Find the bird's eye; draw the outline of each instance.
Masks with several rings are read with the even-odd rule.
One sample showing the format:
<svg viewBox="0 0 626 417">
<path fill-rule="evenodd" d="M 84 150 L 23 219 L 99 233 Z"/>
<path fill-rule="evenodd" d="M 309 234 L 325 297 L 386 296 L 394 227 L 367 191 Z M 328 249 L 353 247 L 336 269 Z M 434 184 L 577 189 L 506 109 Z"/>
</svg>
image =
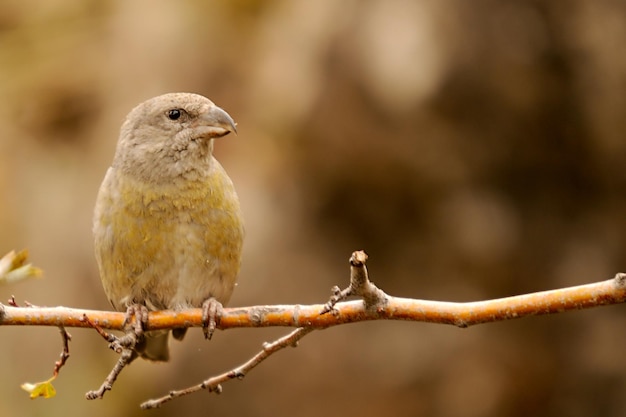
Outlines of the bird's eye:
<svg viewBox="0 0 626 417">
<path fill-rule="evenodd" d="M 172 109 L 168 111 L 167 115 L 170 120 L 177 120 L 181 117 L 182 113 L 182 110 L 180 109 Z"/>
</svg>

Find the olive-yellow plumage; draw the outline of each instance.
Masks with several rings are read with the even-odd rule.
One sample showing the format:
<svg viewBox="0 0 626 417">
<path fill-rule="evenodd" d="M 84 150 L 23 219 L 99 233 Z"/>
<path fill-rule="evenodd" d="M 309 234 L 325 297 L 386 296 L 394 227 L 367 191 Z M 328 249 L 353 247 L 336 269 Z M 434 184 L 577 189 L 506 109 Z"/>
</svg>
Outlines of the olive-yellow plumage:
<svg viewBox="0 0 626 417">
<path fill-rule="evenodd" d="M 199 307 L 210 298 L 224 304 L 231 298 L 240 264 L 243 236 L 243 224 L 238 199 L 231 180 L 212 154 L 214 139 L 236 131 L 235 124 L 229 115 L 203 96 L 186 93 L 172 93 L 150 99 L 131 110 L 122 127 L 113 163 L 107 172 L 98 194 L 94 217 L 94 230 L 96 256 L 105 293 L 116 310 L 123 311 L 134 305 L 142 305 L 151 310 Z M 143 358 L 154 360 L 168 360 L 168 332 L 147 332 L 145 345 L 138 352 Z M 184 330 L 174 334 L 182 339 Z"/>
</svg>

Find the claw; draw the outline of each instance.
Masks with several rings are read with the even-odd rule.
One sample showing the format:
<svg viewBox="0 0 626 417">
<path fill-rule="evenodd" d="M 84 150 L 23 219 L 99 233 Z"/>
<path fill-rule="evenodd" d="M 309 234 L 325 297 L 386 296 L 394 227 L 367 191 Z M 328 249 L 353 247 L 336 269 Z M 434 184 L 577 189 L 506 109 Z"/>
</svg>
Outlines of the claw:
<svg viewBox="0 0 626 417">
<path fill-rule="evenodd" d="M 220 320 L 223 313 L 223 307 L 221 303 L 212 297 L 203 302 L 202 307 L 202 312 L 203 332 L 206 339 L 210 340 Z"/>
<path fill-rule="evenodd" d="M 135 334 L 138 338 L 143 336 L 144 329 L 147 325 L 148 321 L 148 310 L 146 306 L 139 304 L 131 304 L 127 309 L 124 321 L 124 326 L 130 325 L 132 322 L 132 327 Z M 134 321 L 132 320 L 134 317 Z"/>
</svg>

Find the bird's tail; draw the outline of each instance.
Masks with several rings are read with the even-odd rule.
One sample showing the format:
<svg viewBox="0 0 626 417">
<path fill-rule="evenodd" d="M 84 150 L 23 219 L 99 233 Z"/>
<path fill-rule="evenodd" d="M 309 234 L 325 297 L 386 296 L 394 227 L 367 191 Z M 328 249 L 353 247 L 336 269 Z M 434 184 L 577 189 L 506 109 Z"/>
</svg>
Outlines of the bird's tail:
<svg viewBox="0 0 626 417">
<path fill-rule="evenodd" d="M 145 333 L 145 339 L 143 345 L 137 347 L 137 351 L 142 358 L 153 361 L 162 361 L 164 362 L 169 360 L 169 346 L 168 348 L 169 331 L 151 331 Z"/>
</svg>

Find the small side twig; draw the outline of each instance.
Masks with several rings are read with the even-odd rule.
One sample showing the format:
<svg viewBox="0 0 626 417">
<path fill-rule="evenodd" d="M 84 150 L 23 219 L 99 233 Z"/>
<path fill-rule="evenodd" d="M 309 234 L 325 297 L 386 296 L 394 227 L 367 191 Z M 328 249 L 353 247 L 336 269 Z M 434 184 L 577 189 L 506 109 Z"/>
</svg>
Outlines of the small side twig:
<svg viewBox="0 0 626 417">
<path fill-rule="evenodd" d="M 7 300 L 9 306 L 15 307 L 19 307 L 18 303 L 17 303 L 14 295 L 10 295 L 12 296 Z"/>
<path fill-rule="evenodd" d="M 93 321 L 85 314 L 82 319 L 98 332 L 99 335 L 109 342 L 109 348 L 118 353 L 120 357 L 111 371 L 97 390 L 88 391 L 85 396 L 87 400 L 102 399 L 105 393 L 111 390 L 114 383 L 123 369 L 133 361 L 137 356 L 135 348 L 143 336 L 143 333 L 137 331 L 136 326 L 134 326 L 122 337 L 118 337 L 110 333 L 105 332 L 97 323 Z M 140 316 L 136 316 L 137 321 L 141 320 Z"/>
<path fill-rule="evenodd" d="M 325 305 L 320 314 L 325 314 L 329 312 L 337 314 L 335 306 L 338 302 L 346 299 L 350 296 L 358 296 L 363 299 L 367 309 L 385 305 L 388 297 L 385 293 L 374 285 L 369 279 L 368 273 L 365 264 L 369 256 L 363 251 L 353 252 L 349 260 L 350 264 L 350 283 L 348 287 L 341 291 L 338 286 L 332 287 L 333 294 Z"/>
<path fill-rule="evenodd" d="M 69 342 L 71 339 L 71 335 L 67 332 L 63 326 L 59 326 L 59 330 L 62 338 L 63 348 L 60 357 L 60 359 L 55 362 L 52 376 L 47 380 L 33 383 L 25 382 L 20 387 L 24 390 L 29 393 L 30 398 L 33 399 L 41 397 L 46 398 L 50 398 L 56 396 L 56 390 L 53 385 L 53 382 L 57 377 L 61 369 L 65 364 L 70 355 L 69 352 Z"/>
<path fill-rule="evenodd" d="M 63 349 L 60 355 L 60 359 L 54 363 L 54 367 L 53 374 L 53 378 L 57 377 L 61 369 L 65 364 L 67 360 L 70 356 L 69 351 L 69 341 L 71 341 L 71 335 L 67 332 L 63 326 L 59 326 L 59 330 L 62 338 L 63 344 Z"/>
<path fill-rule="evenodd" d="M 115 352 L 121 354 L 124 348 L 129 348 L 133 343 L 130 336 L 126 336 L 121 338 L 116 336 L 111 333 L 106 332 L 97 322 L 93 321 L 85 314 L 81 320 L 87 323 L 105 340 L 109 343 L 109 348 Z"/>
<path fill-rule="evenodd" d="M 315 329 L 310 328 L 298 328 L 288 334 L 270 343 L 265 343 L 262 350 L 246 362 L 235 368 L 222 374 L 210 378 L 196 385 L 180 390 L 171 391 L 165 396 L 158 398 L 149 400 L 141 404 L 143 410 L 158 408 L 164 404 L 176 398 L 202 390 L 206 390 L 220 394 L 222 390 L 221 384 L 234 379 L 242 380 L 248 372 L 257 366 L 273 354 L 282 349 L 289 346 L 296 347 L 299 340 Z"/>
<path fill-rule="evenodd" d="M 117 339 L 117 337 L 111 334 L 106 332 L 98 323 L 90 319 L 87 315 L 88 314 L 83 314 L 83 315 L 80 321 L 86 323 L 92 328 L 104 339 L 108 342 L 110 343 Z"/>
<path fill-rule="evenodd" d="M 121 372 L 124 368 L 126 366 L 132 362 L 136 356 L 134 350 L 130 348 L 124 348 L 121 353 L 120 357 L 115 365 L 100 387 L 96 390 L 88 391 L 85 395 L 86 400 L 102 399 L 105 393 L 111 390 L 114 383 Z M 135 333 L 127 333 L 130 335 Z"/>
</svg>

